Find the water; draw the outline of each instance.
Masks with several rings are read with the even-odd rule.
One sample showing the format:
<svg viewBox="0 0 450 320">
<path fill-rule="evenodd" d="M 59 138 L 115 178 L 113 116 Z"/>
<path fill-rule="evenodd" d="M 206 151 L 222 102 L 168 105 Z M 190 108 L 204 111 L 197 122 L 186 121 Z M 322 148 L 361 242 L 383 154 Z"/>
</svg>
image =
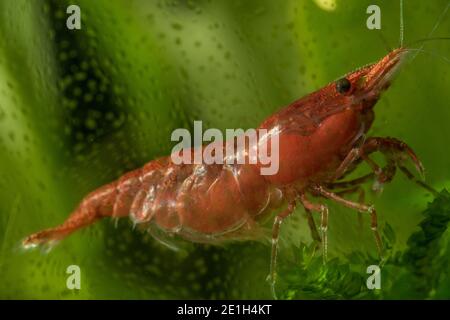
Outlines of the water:
<svg viewBox="0 0 450 320">
<path fill-rule="evenodd" d="M 386 53 L 386 46 L 394 47 L 398 45 L 400 4 L 396 1 L 376 1 L 382 11 L 382 30 L 368 30 L 366 9 L 372 1 L 237 1 L 79 1 L 82 15 L 82 30 L 66 30 L 66 1 L 35 2 L 4 0 L 0 7 L 0 298 L 270 298 L 270 288 L 264 281 L 269 269 L 270 248 L 260 243 L 246 242 L 217 247 L 185 244 L 180 252 L 171 251 L 146 235 L 132 230 L 130 222 L 122 221 L 117 226 L 106 220 L 65 240 L 47 254 L 20 251 L 19 241 L 29 233 L 61 222 L 85 194 L 156 157 L 168 154 L 171 150 L 170 133 L 180 127 L 190 128 L 194 120 L 203 120 L 204 126 L 222 129 L 253 127 L 280 107 L 365 64 L 376 61 Z M 404 68 L 394 84 L 376 106 L 376 118 L 371 135 L 397 137 L 412 146 L 425 165 L 428 183 L 439 189 L 450 186 L 450 169 L 448 88 L 450 84 L 449 63 L 430 55 L 418 54 L 415 60 Z M 377 207 L 382 225 L 388 221 L 396 235 L 395 249 L 402 250 L 419 222 L 430 195 L 398 175 L 380 197 L 367 196 Z M 340 257 L 355 250 L 375 254 L 375 249 L 367 218 L 361 233 L 354 212 L 331 205 L 329 232 L 329 257 Z M 449 1 L 410 0 L 404 3 L 404 43 L 427 37 Z M 293 266 L 300 242 L 311 243 L 306 220 L 298 209 L 296 215 L 282 226 L 281 264 Z M 81 266 L 81 290 L 68 291 L 66 268 L 73 264 Z M 423 44 L 424 49 L 445 57 L 450 57 L 450 41 L 431 41 Z M 448 37 L 450 19 L 447 15 L 434 30 L 433 37 Z"/>
</svg>

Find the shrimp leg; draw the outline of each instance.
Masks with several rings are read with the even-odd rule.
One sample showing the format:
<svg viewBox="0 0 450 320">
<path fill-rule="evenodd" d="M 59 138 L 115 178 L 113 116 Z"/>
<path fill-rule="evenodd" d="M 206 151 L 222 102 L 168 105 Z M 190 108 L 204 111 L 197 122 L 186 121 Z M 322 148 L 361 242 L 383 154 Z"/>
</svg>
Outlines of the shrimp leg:
<svg viewBox="0 0 450 320">
<path fill-rule="evenodd" d="M 322 245 L 322 252 L 323 262 L 325 265 L 327 258 L 327 251 L 328 241 L 327 237 L 328 221 L 328 217 L 329 211 L 327 206 L 322 204 L 316 204 L 311 202 L 307 199 L 304 193 L 300 195 L 300 200 L 305 209 L 305 210 L 319 212 L 321 215 L 321 223 Z"/>
<path fill-rule="evenodd" d="M 375 151 L 379 151 L 386 155 L 386 156 L 391 163 L 391 166 L 388 162 L 388 168 L 387 173 L 385 176 L 385 180 L 382 179 L 380 182 L 390 181 L 393 177 L 395 173 L 395 167 L 398 167 L 405 175 L 409 179 L 433 194 L 439 193 L 435 189 L 428 185 L 423 181 L 417 178 L 406 168 L 404 164 L 407 158 L 411 159 L 416 169 L 423 178 L 424 173 L 424 169 L 422 164 L 413 151 L 407 144 L 394 138 L 385 138 L 373 137 L 368 139 L 363 147 L 366 155 Z M 374 169 L 375 167 L 373 161 L 371 165 Z"/>
<path fill-rule="evenodd" d="M 340 190 L 336 192 L 335 193 L 340 196 L 357 193 L 358 195 L 358 203 L 364 203 L 365 197 L 365 193 L 364 189 L 360 186 L 356 186 L 351 188 L 343 190 Z M 359 229 L 362 230 L 363 225 L 362 212 L 359 211 L 358 214 L 358 221 Z"/>
<path fill-rule="evenodd" d="M 328 183 L 326 184 L 328 188 L 333 189 L 349 188 L 362 185 L 363 184 L 369 181 L 375 177 L 375 174 L 372 172 L 351 180 L 349 180 L 341 181 Z"/>
<path fill-rule="evenodd" d="M 336 171 L 333 180 L 338 179 L 351 171 L 357 161 L 364 160 L 371 167 L 372 171 L 371 173 L 365 175 L 355 179 L 347 181 L 343 181 L 328 183 L 327 186 L 332 189 L 339 188 L 343 188 L 360 185 L 373 178 L 376 177 L 375 183 L 373 189 L 375 190 L 379 190 L 382 184 L 391 181 L 395 174 L 396 169 L 395 162 L 390 156 L 387 160 L 387 165 L 383 168 L 382 168 L 366 155 L 374 152 L 377 150 L 372 150 L 371 152 L 363 153 L 363 148 L 359 149 L 352 149 L 341 164 Z"/>
<path fill-rule="evenodd" d="M 336 171 L 334 178 L 337 179 L 343 176 L 355 163 L 361 159 L 365 161 L 371 168 L 374 174 L 377 178 L 374 186 L 374 190 L 379 190 L 383 184 L 392 180 L 395 174 L 397 166 L 411 180 L 427 190 L 435 194 L 435 190 L 415 177 L 404 165 L 407 158 L 411 159 L 420 175 L 423 176 L 424 170 L 423 165 L 410 147 L 406 143 L 394 138 L 371 137 L 367 139 L 361 147 L 355 148 L 350 151 Z M 375 152 L 381 152 L 387 158 L 387 164 L 383 169 L 371 159 L 367 156 Z M 328 188 L 334 188 L 344 184 L 349 185 L 353 183 L 349 182 L 339 182 L 327 184 Z M 370 178 L 370 174 L 357 179 L 353 180 L 355 185 Z"/>
<path fill-rule="evenodd" d="M 317 185 L 311 188 L 312 191 L 328 199 L 333 200 L 349 208 L 357 210 L 361 212 L 366 212 L 370 214 L 371 218 L 371 229 L 372 229 L 380 258 L 382 258 L 382 247 L 383 249 L 381 237 L 378 231 L 377 213 L 374 206 L 370 206 L 365 204 L 352 202 L 341 197 L 335 193 L 325 189 L 323 186 Z"/>
<path fill-rule="evenodd" d="M 320 236 L 317 230 L 317 228 L 310 209 L 305 208 L 306 215 L 307 217 L 308 223 L 309 229 L 310 227 L 311 236 L 315 242 L 316 241 L 317 243 L 321 243 L 322 241 Z"/>
<path fill-rule="evenodd" d="M 289 216 L 295 209 L 295 201 L 291 201 L 288 205 L 286 209 L 277 215 L 274 220 L 272 231 L 272 245 L 270 267 L 270 271 L 269 275 L 267 279 L 270 283 L 272 294 L 275 300 L 277 299 L 275 287 L 276 281 L 276 269 L 278 249 L 279 233 L 281 224 L 285 218 Z"/>
<path fill-rule="evenodd" d="M 405 174 L 408 179 L 414 182 L 427 190 L 435 196 L 437 196 L 439 193 L 433 188 L 424 182 L 416 178 L 407 168 L 402 165 L 399 165 L 399 169 Z"/>
<path fill-rule="evenodd" d="M 388 160 L 388 170 L 393 171 L 392 166 L 402 164 L 409 158 L 414 164 L 416 169 L 422 177 L 424 170 L 423 165 L 414 152 L 407 144 L 397 139 L 393 138 L 372 137 L 367 139 L 362 148 L 362 157 L 376 172 L 376 174 L 381 174 L 380 169 L 376 164 L 367 157 L 371 153 L 378 151 L 385 155 Z M 395 172 L 387 172 L 391 174 L 382 178 L 391 180 Z"/>
</svg>

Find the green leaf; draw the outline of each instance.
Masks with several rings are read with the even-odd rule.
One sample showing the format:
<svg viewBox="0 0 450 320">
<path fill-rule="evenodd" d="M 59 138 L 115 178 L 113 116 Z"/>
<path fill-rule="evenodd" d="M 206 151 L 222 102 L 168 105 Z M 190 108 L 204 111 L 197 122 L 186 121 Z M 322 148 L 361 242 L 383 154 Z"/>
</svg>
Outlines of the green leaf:
<svg viewBox="0 0 450 320">
<path fill-rule="evenodd" d="M 381 290 L 377 291 L 370 290 L 364 285 L 369 274 L 365 273 L 367 266 L 379 263 L 360 251 L 354 251 L 345 257 L 332 259 L 325 265 L 320 265 L 321 256 L 312 257 L 313 262 L 307 265 L 303 263 L 305 256 L 305 245 L 300 246 L 303 253 L 299 264 L 284 270 L 282 276 L 284 288 L 282 298 L 289 299 L 325 298 L 344 299 L 352 298 L 365 299 L 394 298 L 398 299 L 417 298 L 432 298 L 438 296 L 443 296 L 448 288 L 449 245 L 450 195 L 448 191 L 444 189 L 428 206 L 423 213 L 424 219 L 418 225 L 420 230 L 412 234 L 408 240 L 408 248 L 400 253 L 387 256 L 381 268 L 382 282 Z M 396 238 L 393 228 L 387 223 L 382 231 L 387 241 L 387 247 L 391 247 Z"/>
</svg>

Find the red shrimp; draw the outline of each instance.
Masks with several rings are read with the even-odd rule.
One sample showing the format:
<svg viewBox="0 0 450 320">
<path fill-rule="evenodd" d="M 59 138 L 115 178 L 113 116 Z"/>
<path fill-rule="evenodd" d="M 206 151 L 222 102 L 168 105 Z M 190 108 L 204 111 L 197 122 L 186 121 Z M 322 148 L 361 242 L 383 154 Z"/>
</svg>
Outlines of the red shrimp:
<svg viewBox="0 0 450 320">
<path fill-rule="evenodd" d="M 377 215 L 373 206 L 347 200 L 341 195 L 359 190 L 360 185 L 374 178 L 376 188 L 392 179 L 397 167 L 416 182 L 434 192 L 407 169 L 404 162 L 411 159 L 419 173 L 423 173 L 422 164 L 408 145 L 394 138 L 365 137 L 374 119 L 373 108 L 383 91 L 387 89 L 408 53 L 408 49 L 397 48 L 375 63 L 361 68 L 296 101 L 267 118 L 258 128 L 267 130 L 266 140 L 279 138 L 279 171 L 272 175 L 261 175 L 261 163 L 251 164 L 174 164 L 171 157 L 161 158 L 150 162 L 143 167 L 125 174 L 116 181 L 101 187 L 86 196 L 76 210 L 59 226 L 32 234 L 22 242 L 25 247 L 52 243 L 104 217 L 130 217 L 133 222 L 151 231 L 155 229 L 164 234 L 175 235 L 191 241 L 213 243 L 229 240 L 258 239 L 264 236 L 262 225 L 275 214 L 272 230 L 272 254 L 269 278 L 273 292 L 276 278 L 276 260 L 280 224 L 300 203 L 306 211 L 313 238 L 322 243 L 324 261 L 326 257 L 328 209 L 325 204 L 310 202 L 311 197 L 331 199 L 345 206 L 369 215 L 377 247 L 381 254 L 382 247 L 381 238 L 377 230 Z M 363 161 L 367 162 L 374 171 L 357 179 L 342 181 L 343 177 Z M 380 152 L 386 157 L 386 165 L 381 167 L 368 156 L 374 152 Z M 320 236 L 316 229 L 311 212 L 317 212 L 321 215 Z M 192 153 L 199 150 L 183 150 Z M 258 135 L 258 144 L 263 138 Z"/>
</svg>

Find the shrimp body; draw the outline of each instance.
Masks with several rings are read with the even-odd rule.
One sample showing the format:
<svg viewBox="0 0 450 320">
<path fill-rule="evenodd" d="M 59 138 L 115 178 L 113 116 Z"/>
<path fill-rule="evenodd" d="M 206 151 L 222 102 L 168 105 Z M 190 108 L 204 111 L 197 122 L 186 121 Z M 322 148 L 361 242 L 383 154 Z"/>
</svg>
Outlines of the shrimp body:
<svg viewBox="0 0 450 320">
<path fill-rule="evenodd" d="M 398 167 L 406 176 L 432 193 L 436 191 L 414 176 L 404 164 L 410 159 L 419 173 L 423 175 L 423 166 L 411 148 L 405 143 L 394 138 L 366 137 L 374 119 L 373 109 L 382 92 L 386 90 L 408 53 L 408 49 L 397 48 L 375 63 L 361 68 L 292 103 L 264 120 L 259 127 L 264 134 L 258 134 L 256 141 L 246 142 L 240 154 L 221 156 L 223 161 L 213 162 L 205 161 L 195 164 L 175 164 L 171 156 L 153 160 L 141 168 L 127 173 L 114 182 L 101 187 L 86 196 L 68 219 L 59 226 L 31 234 L 22 242 L 25 248 L 41 245 L 51 245 L 79 229 L 89 225 L 104 217 L 130 217 L 133 222 L 161 241 L 161 235 L 177 236 L 194 242 L 217 243 L 227 240 L 257 240 L 266 238 L 268 229 L 264 227 L 275 211 L 272 228 L 272 249 L 269 280 L 275 298 L 276 264 L 279 232 L 282 221 L 293 212 L 298 204 L 302 205 L 306 214 L 312 238 L 322 246 L 322 255 L 325 262 L 327 254 L 328 207 L 324 204 L 311 202 L 309 197 L 326 198 L 370 216 L 371 226 L 379 253 L 382 254 L 382 243 L 377 227 L 377 213 L 373 206 L 364 204 L 364 192 L 361 185 L 370 180 L 374 180 L 373 188 L 380 191 L 383 184 L 392 180 Z M 256 163 L 248 160 L 253 149 L 262 147 L 278 156 L 278 170 L 270 175 L 262 175 L 263 160 L 258 156 Z M 194 155 L 213 146 L 217 150 L 226 150 L 235 141 L 219 142 L 193 149 L 183 149 L 179 155 Z M 352 180 L 343 180 L 362 160 L 368 164 L 372 172 Z M 386 162 L 384 168 L 369 157 L 375 151 L 384 155 Z M 359 192 L 359 202 L 354 202 L 341 196 Z M 312 212 L 320 214 L 320 236 L 313 219 Z M 272 140 L 278 142 L 278 153 L 273 148 Z M 236 161 L 240 155 L 247 159 L 244 163 Z"/>
<path fill-rule="evenodd" d="M 122 212 L 125 216 L 129 212 L 133 221 L 138 224 L 152 224 L 166 232 L 179 235 L 189 240 L 200 242 L 214 242 L 233 237 L 253 237 L 259 232 L 257 221 L 266 215 L 268 209 L 281 200 L 281 193 L 275 188 L 271 188 L 269 183 L 260 176 L 257 168 L 251 165 L 201 164 L 192 164 L 174 165 L 170 158 L 165 158 L 156 162 L 151 162 L 136 174 L 134 190 L 135 194 L 134 199 L 129 199 Z"/>
<path fill-rule="evenodd" d="M 157 159 L 136 170 L 126 173 L 116 181 L 89 193 L 64 224 L 56 228 L 45 230 L 26 239 L 26 243 L 34 244 L 61 239 L 81 227 L 88 225 L 100 218 L 109 216 L 118 218 L 129 216 L 135 224 L 146 226 L 154 225 L 165 232 L 178 235 L 191 241 L 206 242 L 217 242 L 227 239 L 253 239 L 264 235 L 264 230 L 260 229 L 259 223 L 265 220 L 270 213 L 285 204 L 285 188 L 295 184 L 297 188 L 304 188 L 314 181 L 330 178 L 344 158 L 352 144 L 362 133 L 364 119 L 358 110 L 350 109 L 329 116 L 308 135 L 284 122 L 287 113 L 302 113 L 302 109 L 310 102 L 310 98 L 297 101 L 265 121 L 259 128 L 279 132 L 280 152 L 280 168 L 276 174 L 264 176 L 260 174 L 260 164 L 173 164 L 171 157 Z M 302 119 L 304 129 L 308 119 Z M 195 150 L 185 150 L 184 152 L 195 152 Z"/>
<path fill-rule="evenodd" d="M 360 161 L 367 161 L 375 171 L 371 176 L 380 184 L 391 180 L 398 160 L 409 156 L 420 171 L 422 167 L 412 150 L 403 142 L 390 138 L 365 138 L 374 118 L 373 107 L 379 99 L 381 92 L 388 88 L 391 80 L 407 53 L 407 49 L 399 48 L 391 52 L 376 63 L 364 67 L 296 101 L 267 118 L 258 128 L 267 130 L 264 136 L 258 135 L 257 146 L 276 137 L 279 143 L 279 170 L 271 175 L 261 175 L 261 162 L 240 164 L 235 161 L 224 161 L 220 164 L 175 164 L 170 157 L 160 158 L 150 162 L 141 168 L 127 173 L 117 180 L 87 195 L 77 208 L 62 225 L 33 234 L 23 241 L 25 247 L 55 242 L 103 217 L 130 217 L 134 223 L 150 231 L 154 227 L 166 234 L 177 235 L 192 241 L 213 243 L 225 240 L 259 239 L 265 234 L 262 225 L 275 209 L 288 207 L 276 216 L 272 233 L 275 244 L 278 235 L 278 228 L 283 218 L 291 213 L 299 200 L 307 211 L 318 211 L 322 214 L 321 223 L 322 230 L 326 230 L 327 210 L 324 205 L 316 205 L 306 200 L 307 195 L 326 197 L 340 202 L 349 207 L 370 213 L 372 217 L 372 229 L 376 231 L 376 216 L 371 207 L 342 199 L 330 191 L 344 185 L 339 179 L 353 170 Z M 384 153 L 389 161 L 384 171 L 366 157 L 376 150 Z M 255 146 L 248 142 L 243 151 L 246 156 Z M 202 152 L 206 145 L 195 149 L 182 150 L 188 153 Z M 225 150 L 233 141 L 227 141 L 220 146 Z M 350 184 L 358 187 L 359 180 Z M 376 232 L 377 244 L 381 240 Z M 310 219 L 310 227 L 315 224 Z"/>
<path fill-rule="evenodd" d="M 145 228 L 156 227 L 166 233 L 175 234 L 192 241 L 212 243 L 235 237 L 245 239 L 254 238 L 262 234 L 257 222 L 282 202 L 282 192 L 274 187 L 259 174 L 259 170 L 255 165 L 223 164 L 187 164 L 177 165 L 172 162 L 170 157 L 164 157 L 150 162 L 141 168 L 127 173 L 117 180 L 98 189 L 87 195 L 70 217 L 61 226 L 36 233 L 25 240 L 26 244 L 39 244 L 61 239 L 76 230 L 104 217 L 112 217 L 119 218 L 129 216 L 135 224 Z"/>
</svg>

